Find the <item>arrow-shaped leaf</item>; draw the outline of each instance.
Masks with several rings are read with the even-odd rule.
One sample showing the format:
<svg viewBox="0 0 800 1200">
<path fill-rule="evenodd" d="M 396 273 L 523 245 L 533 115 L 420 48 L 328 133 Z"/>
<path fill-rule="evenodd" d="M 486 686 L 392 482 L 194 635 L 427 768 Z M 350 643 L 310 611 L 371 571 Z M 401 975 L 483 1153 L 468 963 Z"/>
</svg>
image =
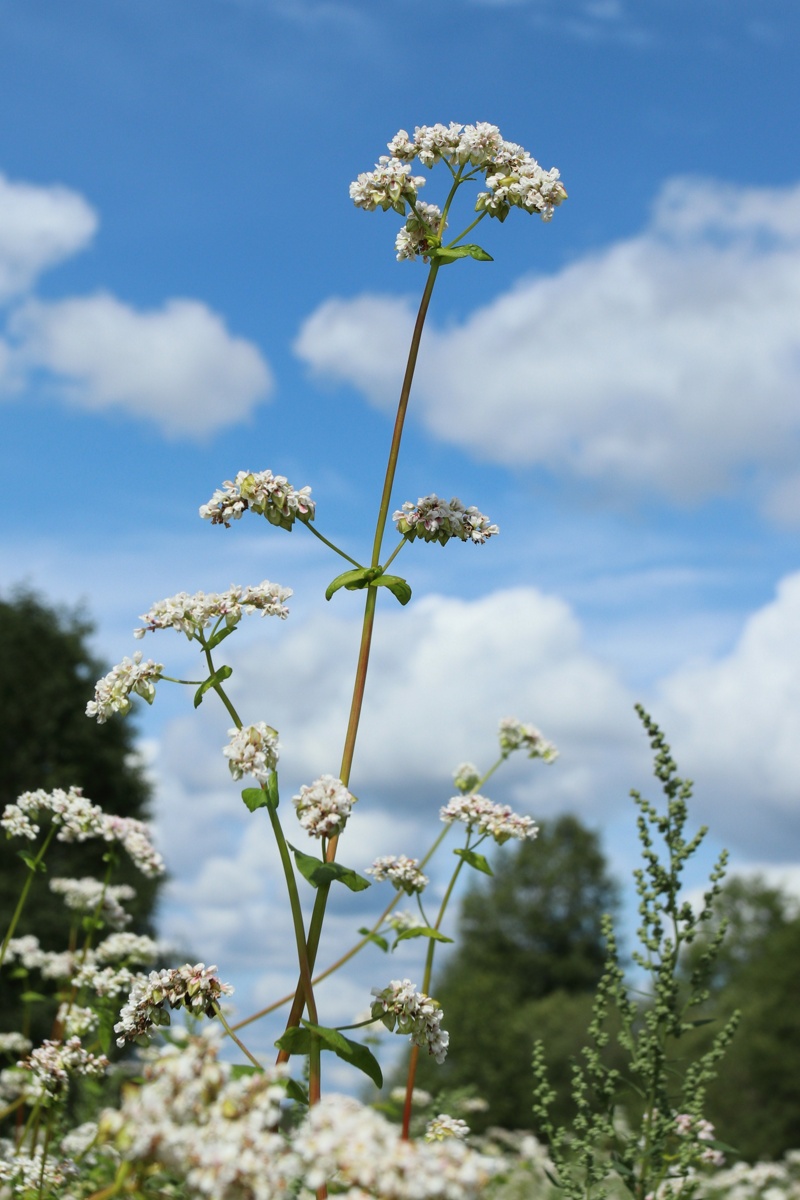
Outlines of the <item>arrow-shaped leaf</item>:
<svg viewBox="0 0 800 1200">
<path fill-rule="evenodd" d="M 368 586 L 371 574 L 375 573 L 373 568 L 359 568 L 346 571 L 335 578 L 328 586 L 325 593 L 326 600 L 330 600 L 335 593 L 342 588 L 349 590 L 359 590 Z"/>
<path fill-rule="evenodd" d="M 209 650 L 214 649 L 237 628 L 236 624 L 228 626 L 224 626 L 217 631 L 208 641 L 207 645 Z"/>
<path fill-rule="evenodd" d="M 453 939 L 444 935 L 437 930 L 430 927 L 416 926 L 402 931 L 397 935 L 393 950 L 400 941 L 418 937 L 425 937 L 431 940 L 449 943 L 453 942 Z"/>
<path fill-rule="evenodd" d="M 288 1028 L 275 1043 L 276 1047 L 292 1054 L 306 1055 L 310 1052 L 312 1032 L 318 1037 L 323 1047 L 331 1050 L 340 1058 L 363 1072 L 380 1088 L 384 1082 L 379 1064 L 368 1048 L 347 1038 L 337 1030 L 312 1024 L 304 1020 L 303 1027 Z"/>
<path fill-rule="evenodd" d="M 412 589 L 405 579 L 391 575 L 382 575 L 372 581 L 373 586 L 386 586 L 398 600 L 403 605 L 407 604 L 411 597 L 412 593 Z"/>
<path fill-rule="evenodd" d="M 228 665 L 223 665 L 205 680 L 200 686 L 194 696 L 194 707 L 197 708 L 201 703 L 206 692 L 217 684 L 230 677 L 232 673 L 232 668 Z"/>
<path fill-rule="evenodd" d="M 371 886 L 371 882 L 358 874 L 353 870 L 337 862 L 326 862 L 316 857 L 305 854 L 289 844 L 294 854 L 297 867 L 303 877 L 315 888 L 337 881 L 341 882 L 352 891 L 357 892 L 365 889 Z"/>
<path fill-rule="evenodd" d="M 473 850 L 460 849 L 454 849 L 453 853 L 475 869 L 491 876 L 493 872 L 486 858 Z"/>
<path fill-rule="evenodd" d="M 360 928 L 358 932 L 369 941 L 380 947 L 384 952 L 388 952 L 388 948 L 389 948 L 387 939 L 364 927 L 365 928 Z"/>
</svg>

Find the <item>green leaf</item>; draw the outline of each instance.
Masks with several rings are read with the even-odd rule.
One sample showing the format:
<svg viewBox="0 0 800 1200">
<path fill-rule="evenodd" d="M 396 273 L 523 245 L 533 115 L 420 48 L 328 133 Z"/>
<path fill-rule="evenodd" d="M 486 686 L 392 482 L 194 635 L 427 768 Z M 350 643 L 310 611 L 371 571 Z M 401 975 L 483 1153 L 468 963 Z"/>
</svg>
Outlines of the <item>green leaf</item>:
<svg viewBox="0 0 800 1200">
<path fill-rule="evenodd" d="M 411 597 L 412 593 L 412 589 L 405 579 L 391 575 L 381 575 L 372 582 L 372 586 L 384 586 L 389 588 L 392 593 L 398 600 L 403 605 L 407 604 Z"/>
<path fill-rule="evenodd" d="M 275 1042 L 275 1046 L 292 1054 L 307 1055 L 310 1051 L 312 1033 L 316 1035 L 322 1044 L 322 1048 L 332 1050 L 337 1056 L 363 1072 L 380 1088 L 384 1082 L 379 1064 L 368 1048 L 347 1038 L 336 1029 L 318 1026 L 304 1020 L 303 1026 L 290 1028 Z"/>
<path fill-rule="evenodd" d="M 418 937 L 425 937 L 431 940 L 448 943 L 452 943 L 453 939 L 444 935 L 437 930 L 430 927 L 419 926 L 407 929 L 398 934 L 394 945 L 396 946 L 400 941 Z"/>
<path fill-rule="evenodd" d="M 255 809 L 269 809 L 270 803 L 270 799 L 265 792 L 263 787 L 247 787 L 241 794 L 241 798 L 251 812 L 255 812 Z"/>
<path fill-rule="evenodd" d="M 23 861 L 30 871 L 40 871 L 46 874 L 47 868 L 44 860 L 37 863 L 35 856 L 23 850 L 19 850 L 16 855 Z"/>
<path fill-rule="evenodd" d="M 370 568 L 350 569 L 336 577 L 328 586 L 325 593 L 326 600 L 330 600 L 335 593 L 343 587 L 349 590 L 359 590 L 367 587 L 374 576 L 374 569 Z"/>
<path fill-rule="evenodd" d="M 430 258 L 437 261 L 442 265 L 446 265 L 451 262 L 468 257 L 472 258 L 478 261 L 493 261 L 492 257 L 477 244 L 466 244 L 464 245 L 430 250 Z"/>
<path fill-rule="evenodd" d="M 194 707 L 197 708 L 201 703 L 206 692 L 217 684 L 230 677 L 232 673 L 232 668 L 227 665 L 223 665 L 205 680 L 200 686 L 194 696 Z"/>
<path fill-rule="evenodd" d="M 365 928 L 360 928 L 358 932 L 369 941 L 379 946 L 384 952 L 388 952 L 389 947 L 387 939 L 364 927 Z"/>
<path fill-rule="evenodd" d="M 379 1089 L 383 1086 L 383 1079 L 380 1067 L 374 1056 L 367 1047 L 346 1037 L 337 1030 L 314 1025 L 309 1022 L 304 1022 L 309 1031 L 317 1035 L 324 1046 L 333 1050 L 338 1057 L 360 1070 L 368 1076 Z"/>
<path fill-rule="evenodd" d="M 309 1097 L 307 1091 L 300 1082 L 291 1078 L 287 1081 L 286 1088 L 287 1097 L 306 1107 L 309 1107 Z"/>
<path fill-rule="evenodd" d="M 481 872 L 491 876 L 493 872 L 486 858 L 474 851 L 463 849 L 454 849 L 453 853 L 464 860 L 469 865 Z"/>
<path fill-rule="evenodd" d="M 21 994 L 20 998 L 23 1003 L 36 1003 L 48 1000 L 51 998 L 47 996 L 34 991 L 26 991 Z"/>
<path fill-rule="evenodd" d="M 290 848 L 294 854 L 297 867 L 303 877 L 315 888 L 337 881 L 341 882 L 353 892 L 361 891 L 371 886 L 371 881 L 359 875 L 353 870 L 337 862 L 327 863 L 320 859 L 303 853 L 289 843 Z"/>
<path fill-rule="evenodd" d="M 225 626 L 220 629 L 208 640 L 207 647 L 210 650 L 214 649 L 238 627 L 236 624 L 229 626 Z"/>
</svg>

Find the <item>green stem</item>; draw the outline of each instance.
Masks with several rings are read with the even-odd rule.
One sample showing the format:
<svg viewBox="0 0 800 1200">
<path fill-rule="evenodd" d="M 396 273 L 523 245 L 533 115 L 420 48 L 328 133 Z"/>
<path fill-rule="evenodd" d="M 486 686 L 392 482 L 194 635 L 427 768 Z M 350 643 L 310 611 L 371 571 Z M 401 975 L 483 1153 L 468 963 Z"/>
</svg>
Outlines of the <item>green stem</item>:
<svg viewBox="0 0 800 1200">
<path fill-rule="evenodd" d="M 55 833 L 56 826 L 51 824 L 40 849 L 32 863 L 28 867 L 28 875 L 23 886 L 19 899 L 11 919 L 0 950 L 0 967 L 3 963 L 7 952 L 9 943 L 14 934 L 26 902 L 31 886 L 50 843 Z"/>
<path fill-rule="evenodd" d="M 295 935 L 300 973 L 310 1019 L 315 1024 L 319 1024 L 313 990 L 301 905 L 295 876 L 288 848 L 277 812 L 274 807 L 269 806 L 268 811 L 274 834 L 278 847 L 289 896 Z"/>
<path fill-rule="evenodd" d="M 314 977 L 311 984 L 316 985 L 338 970 L 371 942 L 371 935 L 378 931 L 388 916 L 400 901 L 404 893 L 398 891 L 368 932 L 343 955 Z M 296 993 L 290 992 L 265 1008 L 238 1022 L 233 1028 L 239 1029 L 270 1014 L 291 1001 Z M 452 826 L 445 825 L 420 864 L 420 868 L 424 867 L 436 851 Z"/>
<path fill-rule="evenodd" d="M 449 249 L 454 247 L 470 232 L 482 221 L 487 214 L 487 210 L 484 209 L 475 220 L 472 221 L 469 226 L 462 231 L 455 239 L 446 245 L 443 249 Z"/>
<path fill-rule="evenodd" d="M 405 535 L 382 567 L 382 572 L 385 572 L 394 560 L 408 540 Z"/>
<path fill-rule="evenodd" d="M 430 266 L 412 337 L 394 426 L 377 520 L 370 566 L 379 568 L 381 548 L 387 520 L 402 436 L 423 329 L 439 267 L 434 261 Z M 365 691 L 378 588 L 367 588 L 361 640 L 351 705 L 339 777 L 346 787 L 349 782 Z M 318 887 L 311 917 L 307 942 L 309 969 L 313 971 L 325 914 L 330 885 Z M 304 1008 L 305 998 L 301 979 L 298 985 L 286 1027 L 298 1026 Z M 327 861 L 335 859 L 338 837 L 333 837 L 328 847 Z M 448 198 L 448 205 L 458 185 L 456 180 Z"/>
<path fill-rule="evenodd" d="M 219 1004 L 215 1002 L 214 1004 L 215 1014 L 219 1019 L 226 1033 L 249 1060 L 259 1071 L 263 1071 L 263 1066 L 253 1055 L 244 1044 L 237 1036 L 233 1029 L 228 1023 Z"/>
<path fill-rule="evenodd" d="M 302 522 L 309 531 L 337 554 L 347 560 L 357 568 L 361 568 L 362 565 L 338 547 L 318 531 L 312 523 L 308 521 Z"/>
</svg>

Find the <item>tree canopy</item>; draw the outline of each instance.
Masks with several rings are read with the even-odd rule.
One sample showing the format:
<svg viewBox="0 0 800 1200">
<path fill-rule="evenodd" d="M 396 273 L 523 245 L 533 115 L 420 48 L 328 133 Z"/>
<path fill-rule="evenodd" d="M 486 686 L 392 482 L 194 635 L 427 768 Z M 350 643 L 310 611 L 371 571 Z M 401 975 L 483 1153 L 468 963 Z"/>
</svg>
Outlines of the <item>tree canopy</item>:
<svg viewBox="0 0 800 1200">
<path fill-rule="evenodd" d="M 82 613 L 53 608 L 30 590 L 19 589 L 0 601 L 0 628 L 3 634 L 3 651 L 0 655 L 0 810 L 27 790 L 81 787 L 85 795 L 108 812 L 141 819 L 146 817 L 150 790 L 135 750 L 133 724 L 118 719 L 101 726 L 85 717 L 85 707 L 94 692 L 94 683 L 106 670 L 90 651 L 88 641 L 94 627 Z M 70 923 L 61 899 L 47 888 L 47 878 L 101 875 L 103 847 L 93 843 L 71 844 L 54 841 L 48 852 L 47 873 L 36 880 L 16 933 L 35 933 L 44 949 L 64 949 Z M 0 922 L 5 929 L 27 873 L 18 856 L 19 840 L 0 836 Z M 144 879 L 127 861 L 122 861 L 113 882 L 128 883 L 136 889 L 137 899 L 129 907 L 133 914 L 135 932 L 150 932 L 157 884 Z M 0 1015 L 0 1028 L 14 1028 L 17 1017 L 12 1005 L 5 1004 Z"/>
</svg>

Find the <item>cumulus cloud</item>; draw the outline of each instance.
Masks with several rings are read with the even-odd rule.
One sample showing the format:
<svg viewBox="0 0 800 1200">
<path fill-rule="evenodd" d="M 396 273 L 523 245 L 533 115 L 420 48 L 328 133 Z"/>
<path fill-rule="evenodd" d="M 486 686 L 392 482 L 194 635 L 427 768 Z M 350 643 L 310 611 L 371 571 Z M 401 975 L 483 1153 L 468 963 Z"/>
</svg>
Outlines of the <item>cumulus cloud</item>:
<svg viewBox="0 0 800 1200">
<path fill-rule="evenodd" d="M 786 577 L 778 587 L 776 599 L 750 616 L 732 652 L 718 660 L 685 667 L 664 680 L 657 708 L 681 763 L 697 782 L 697 794 L 716 835 L 757 853 L 779 858 L 787 845 L 797 845 L 800 838 L 800 737 L 800 573 Z"/>
<path fill-rule="evenodd" d="M 156 422 L 168 434 L 206 435 L 248 416 L 253 407 L 268 394 L 272 385 L 271 371 L 254 344 L 230 334 L 221 318 L 202 303 L 187 299 L 171 299 L 159 310 L 137 311 L 106 292 L 47 304 L 31 300 L 15 313 L 11 328 L 21 343 L 19 356 L 28 366 L 47 369 L 69 402 L 93 411 L 116 409 Z"/>
<path fill-rule="evenodd" d="M 665 184 L 644 232 L 570 264 L 554 274 L 526 279 L 458 324 L 429 329 L 417 381 L 416 407 L 431 433 L 482 458 L 515 467 L 538 466 L 584 479 L 609 491 L 657 492 L 673 501 L 700 501 L 750 478 L 767 512 L 781 519 L 800 519 L 800 477 L 797 470 L 800 422 L 796 401 L 800 372 L 800 187 L 749 188 L 681 177 Z M 318 374 L 356 385 L 374 405 L 392 404 L 402 370 L 410 312 L 395 299 L 372 296 L 327 301 L 302 326 L 295 350 Z"/>
<path fill-rule="evenodd" d="M 22 182 L 12 182 L 0 173 L 0 302 L 29 290 L 42 272 L 84 248 L 95 233 L 98 223 L 97 215 L 82 196 L 62 186 L 40 186 Z"/>
</svg>

